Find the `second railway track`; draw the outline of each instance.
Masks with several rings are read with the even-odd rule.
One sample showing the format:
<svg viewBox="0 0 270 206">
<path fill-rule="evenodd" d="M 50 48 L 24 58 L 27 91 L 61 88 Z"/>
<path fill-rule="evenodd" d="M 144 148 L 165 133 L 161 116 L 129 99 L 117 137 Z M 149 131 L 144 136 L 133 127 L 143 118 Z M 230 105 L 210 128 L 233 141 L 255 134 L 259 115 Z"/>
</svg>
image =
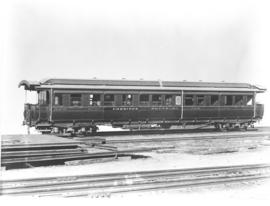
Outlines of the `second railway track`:
<svg viewBox="0 0 270 206">
<path fill-rule="evenodd" d="M 197 168 L 179 169 L 157 170 L 132 172 L 110 173 L 103 174 L 83 175 L 56 177 L 26 179 L 8 180 L 1 180 L 1 195 L 23 195 L 46 196 L 50 195 L 65 196 L 109 196 L 114 194 L 136 192 L 173 189 L 212 185 L 246 181 L 262 180 L 270 177 L 270 164 L 254 164 L 252 165 L 236 165 L 232 166 L 210 167 Z"/>
</svg>

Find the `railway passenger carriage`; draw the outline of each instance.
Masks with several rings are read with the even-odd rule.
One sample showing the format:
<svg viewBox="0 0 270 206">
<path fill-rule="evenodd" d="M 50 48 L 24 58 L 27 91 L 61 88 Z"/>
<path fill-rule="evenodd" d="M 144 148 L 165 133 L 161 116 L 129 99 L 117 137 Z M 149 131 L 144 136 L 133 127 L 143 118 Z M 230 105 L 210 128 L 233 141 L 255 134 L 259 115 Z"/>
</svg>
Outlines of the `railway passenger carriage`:
<svg viewBox="0 0 270 206">
<path fill-rule="evenodd" d="M 24 117 L 24 123 L 31 127 L 33 126 L 42 132 L 59 132 L 84 133 L 96 131 L 98 125 L 106 124 L 110 123 L 113 127 L 122 127 L 135 124 L 157 124 L 164 128 L 168 128 L 172 125 L 199 124 L 208 124 L 217 127 L 233 127 L 237 126 L 244 127 L 251 125 L 258 120 L 262 119 L 264 109 L 262 104 L 256 103 L 256 94 L 264 92 L 265 89 L 252 85 L 244 83 L 229 83 L 191 82 L 153 81 L 107 80 L 92 79 L 88 80 L 70 79 L 50 79 L 40 82 L 31 82 L 24 80 L 19 83 L 19 87 L 24 86 L 25 90 L 37 91 L 38 95 L 38 104 L 25 104 Z"/>
</svg>

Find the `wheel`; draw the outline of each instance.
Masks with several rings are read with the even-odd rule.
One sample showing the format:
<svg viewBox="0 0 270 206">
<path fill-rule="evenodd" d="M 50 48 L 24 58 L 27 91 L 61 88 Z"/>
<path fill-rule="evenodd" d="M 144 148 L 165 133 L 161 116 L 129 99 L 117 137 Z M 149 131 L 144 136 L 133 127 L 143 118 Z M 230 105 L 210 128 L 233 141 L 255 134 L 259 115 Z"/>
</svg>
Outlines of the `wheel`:
<svg viewBox="0 0 270 206">
<path fill-rule="evenodd" d="M 214 125 L 217 130 L 220 130 L 221 128 L 221 124 L 217 123 L 214 124 L 216 125 Z"/>
<path fill-rule="evenodd" d="M 160 124 L 161 128 L 166 129 L 168 129 L 172 126 L 168 124 L 161 124 L 161 126 Z"/>
</svg>

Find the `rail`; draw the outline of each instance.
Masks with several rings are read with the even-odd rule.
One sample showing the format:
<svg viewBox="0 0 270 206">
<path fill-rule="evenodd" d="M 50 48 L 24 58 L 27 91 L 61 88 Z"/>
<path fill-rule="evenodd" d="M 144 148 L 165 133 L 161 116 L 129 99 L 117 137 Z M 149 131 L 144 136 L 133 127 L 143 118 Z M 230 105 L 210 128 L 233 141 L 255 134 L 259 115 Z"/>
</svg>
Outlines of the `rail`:
<svg viewBox="0 0 270 206">
<path fill-rule="evenodd" d="M 24 179 L 4 180 L 0 182 L 2 186 L 1 191 L 1 195 L 21 195 L 44 196 L 52 195 L 63 196 L 110 196 L 110 195 L 134 192 L 139 192 L 176 189 L 221 184 L 248 181 L 256 181 L 270 178 L 270 164 L 254 164 L 250 165 L 237 165 L 213 167 L 190 168 L 184 169 L 152 170 L 146 171 L 110 173 L 87 175 L 81 175 L 57 177 L 38 178 Z"/>
</svg>

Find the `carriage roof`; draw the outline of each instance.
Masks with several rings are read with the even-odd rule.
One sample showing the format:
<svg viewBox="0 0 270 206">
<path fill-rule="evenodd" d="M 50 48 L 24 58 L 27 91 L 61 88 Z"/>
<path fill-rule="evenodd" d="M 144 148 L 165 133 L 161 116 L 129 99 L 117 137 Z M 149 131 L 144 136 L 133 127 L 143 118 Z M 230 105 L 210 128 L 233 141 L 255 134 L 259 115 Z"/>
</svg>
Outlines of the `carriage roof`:
<svg viewBox="0 0 270 206">
<path fill-rule="evenodd" d="M 35 82 L 23 80 L 19 83 L 19 87 L 24 86 L 25 90 L 38 90 L 51 88 L 56 89 L 90 89 L 113 90 L 158 90 L 175 91 L 179 90 L 200 91 L 230 91 L 253 92 L 264 92 L 266 89 L 256 85 L 252 85 L 247 83 L 240 83 L 218 82 L 206 82 L 198 81 L 200 82 L 178 81 L 157 81 L 135 80 L 113 80 L 91 79 L 49 79 L 38 82 L 36 80 Z"/>
</svg>

